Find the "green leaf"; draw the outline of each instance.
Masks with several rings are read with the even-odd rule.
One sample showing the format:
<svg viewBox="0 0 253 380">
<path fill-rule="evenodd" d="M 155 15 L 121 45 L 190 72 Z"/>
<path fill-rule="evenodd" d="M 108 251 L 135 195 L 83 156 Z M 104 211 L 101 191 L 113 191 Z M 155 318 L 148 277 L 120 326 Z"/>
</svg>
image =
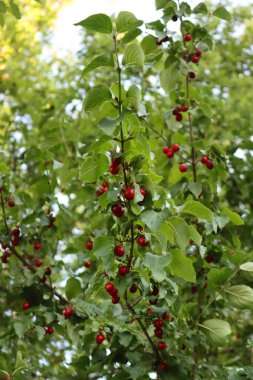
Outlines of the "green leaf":
<svg viewBox="0 0 253 380">
<path fill-rule="evenodd" d="M 116 22 L 116 28 L 118 33 L 126 32 L 134 29 L 137 27 L 141 26 L 143 23 L 143 21 L 137 19 L 133 13 L 125 11 L 121 11 L 118 15 Z"/>
<path fill-rule="evenodd" d="M 143 51 L 138 43 L 131 43 L 126 47 L 123 59 L 123 65 L 128 66 L 136 66 L 140 68 L 142 68 L 144 63 L 144 55 Z"/>
<path fill-rule="evenodd" d="M 3 370 L 8 371 L 8 366 L 6 360 L 3 356 L 0 356 L 0 369 Z"/>
<path fill-rule="evenodd" d="M 106 67 L 106 66 L 110 67 L 114 67 L 114 62 L 113 55 L 109 53 L 105 53 L 98 56 L 94 59 L 87 65 L 83 71 L 83 73 L 84 75 L 98 67 Z"/>
<path fill-rule="evenodd" d="M 202 187 L 200 183 L 196 183 L 192 182 L 194 183 L 189 183 L 188 186 L 190 191 L 194 194 L 196 198 L 198 198 L 202 190 Z"/>
<path fill-rule="evenodd" d="M 16 322 L 15 324 L 14 322 L 14 328 L 16 335 L 20 338 L 22 338 L 24 336 L 26 329 L 25 325 L 24 324 L 20 322 Z"/>
<path fill-rule="evenodd" d="M 173 7 L 175 10 L 177 7 L 177 6 L 175 2 L 171 0 L 157 0 L 155 1 L 156 7 L 157 10 L 167 7 L 165 8 L 169 7 Z"/>
<path fill-rule="evenodd" d="M 165 219 L 168 217 L 169 213 L 167 209 L 164 210 L 160 212 L 156 212 L 152 210 L 147 210 L 142 213 L 141 216 L 142 221 L 149 227 L 152 231 L 157 232 L 158 229 Z"/>
<path fill-rule="evenodd" d="M 253 262 L 247 262 L 242 264 L 241 263 L 240 268 L 241 270 L 249 272 L 253 272 Z"/>
<path fill-rule="evenodd" d="M 142 33 L 140 29 L 137 28 L 137 29 L 132 30 L 125 34 L 125 35 L 122 39 L 121 41 L 124 43 L 128 43 L 135 39 L 137 37 Z"/>
<path fill-rule="evenodd" d="M 229 21 L 231 20 L 231 14 L 223 7 L 218 7 L 217 9 L 212 12 L 212 15 L 224 20 Z"/>
<path fill-rule="evenodd" d="M 155 281 L 162 282 L 166 277 L 166 272 L 164 269 L 170 262 L 172 257 L 168 254 L 164 255 L 165 256 L 159 255 L 155 255 L 151 253 L 147 252 L 143 261 L 142 264 L 150 269 L 153 277 Z"/>
<path fill-rule="evenodd" d="M 171 270 L 173 274 L 174 275 L 182 278 L 186 281 L 193 283 L 197 282 L 196 281 L 196 274 L 193 265 L 192 260 L 185 256 L 185 255 L 181 250 L 177 249 L 172 251 L 172 261 L 170 265 Z"/>
<path fill-rule="evenodd" d="M 96 238 L 95 237 L 93 248 L 93 254 L 98 258 L 103 256 L 107 254 L 111 249 L 112 245 L 112 241 L 110 237 L 104 236 L 100 236 Z"/>
<path fill-rule="evenodd" d="M 189 236 L 191 240 L 192 239 L 196 245 L 200 245 L 202 241 L 202 237 L 193 225 L 188 225 Z"/>
<path fill-rule="evenodd" d="M 205 3 L 202 2 L 200 3 L 193 9 L 193 13 L 197 14 L 200 13 L 207 14 L 208 12 L 208 11 L 207 7 Z"/>
<path fill-rule="evenodd" d="M 219 346 L 219 345 L 223 345 L 226 341 L 226 337 L 230 334 L 231 334 L 231 329 L 229 323 L 225 321 L 218 319 L 210 319 L 205 321 L 201 324 L 198 325 L 202 327 L 206 330 L 206 331 L 211 341 L 215 344 Z"/>
<path fill-rule="evenodd" d="M 213 268 L 208 273 L 207 280 L 208 288 L 214 288 L 219 287 L 225 284 L 228 279 L 232 274 L 233 272 L 231 269 L 227 268 L 223 268 L 219 269 Z"/>
<path fill-rule="evenodd" d="M 84 182 L 89 183 L 95 182 L 96 180 L 108 170 L 109 163 L 107 157 L 103 155 L 102 157 L 102 155 L 98 157 L 86 157 L 83 162 L 83 163 L 80 168 L 79 173 L 79 179 Z"/>
<path fill-rule="evenodd" d="M 18 6 L 12 1 L 11 0 L 10 5 L 12 14 L 17 18 L 15 19 L 21 19 L 21 14 Z"/>
<path fill-rule="evenodd" d="M 118 118 L 114 119 L 108 118 L 103 118 L 99 123 L 99 127 L 102 129 L 103 133 L 109 136 L 111 136 L 113 134 L 120 119 Z"/>
<path fill-rule="evenodd" d="M 240 216 L 240 215 L 234 212 L 227 208 L 223 208 L 221 212 L 224 215 L 228 216 L 231 223 L 233 223 L 235 225 L 243 225 L 244 223 L 244 222 Z"/>
<path fill-rule="evenodd" d="M 180 73 L 177 63 L 173 64 L 167 68 L 161 71 L 160 78 L 161 85 L 163 89 L 167 92 L 169 92 L 175 89 L 178 84 L 179 77 L 180 75 Z"/>
<path fill-rule="evenodd" d="M 253 289 L 248 286 L 244 285 L 235 285 L 225 289 L 225 291 L 231 304 L 235 307 L 241 309 L 252 308 L 253 306 Z"/>
<path fill-rule="evenodd" d="M 99 13 L 100 14 L 96 14 L 92 15 L 85 19 L 73 25 L 79 26 L 77 25 L 79 25 L 86 29 L 94 32 L 98 32 L 106 34 L 108 34 L 112 33 L 112 22 L 110 18 L 110 17 L 105 14 Z"/>
<path fill-rule="evenodd" d="M 6 11 L 6 7 L 5 3 L 1 0 L 0 1 L 0 12 L 1 12 L 5 13 Z"/>
<path fill-rule="evenodd" d="M 133 108 L 138 109 L 141 103 L 142 97 L 142 93 L 140 89 L 137 85 L 134 84 L 128 89 L 127 94 L 127 98 Z"/>
<path fill-rule="evenodd" d="M 87 93 L 84 103 L 84 110 L 89 111 L 95 108 L 96 108 L 108 100 L 112 98 L 112 95 L 110 89 L 106 86 L 102 85 L 98 85 L 94 87 Z"/>
<path fill-rule="evenodd" d="M 175 216 L 172 217 L 171 216 L 167 222 L 174 232 L 175 238 L 179 247 L 183 250 L 189 245 L 189 237 L 190 239 L 189 233 L 188 226 L 184 220 L 185 219 Z"/>
<path fill-rule="evenodd" d="M 79 280 L 73 277 L 70 277 L 67 281 L 65 288 L 65 292 L 66 296 L 68 299 L 69 300 L 76 297 L 81 291 L 81 284 Z"/>
<path fill-rule="evenodd" d="M 183 213 L 192 215 L 198 218 L 199 219 L 203 219 L 212 222 L 213 220 L 213 214 L 211 210 L 199 202 L 195 201 L 187 201 L 183 208 L 181 212 Z"/>
</svg>

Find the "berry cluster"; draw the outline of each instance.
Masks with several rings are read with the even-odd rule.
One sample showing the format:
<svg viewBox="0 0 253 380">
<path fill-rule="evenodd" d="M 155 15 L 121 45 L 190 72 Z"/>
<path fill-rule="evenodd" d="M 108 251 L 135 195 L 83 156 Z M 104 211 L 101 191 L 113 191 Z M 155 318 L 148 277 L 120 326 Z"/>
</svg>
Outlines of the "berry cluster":
<svg viewBox="0 0 253 380">
<path fill-rule="evenodd" d="M 113 175 L 117 175 L 119 172 L 120 171 L 121 157 L 115 157 L 111 159 L 111 164 L 109 168 L 110 173 Z"/>
<path fill-rule="evenodd" d="M 209 170 L 213 169 L 214 165 L 212 161 L 212 160 L 209 159 L 208 156 L 202 156 L 200 160 L 202 164 L 206 165 L 206 166 Z"/>
<path fill-rule="evenodd" d="M 177 153 L 180 149 L 180 146 L 178 144 L 174 144 L 170 147 L 166 146 L 162 148 L 164 149 L 162 150 L 164 154 L 166 154 L 168 158 L 172 158 L 176 152 Z"/>
<path fill-rule="evenodd" d="M 108 182 L 103 182 L 101 186 L 102 187 L 97 190 L 96 189 L 96 193 L 97 197 L 101 196 L 103 194 L 108 191 Z"/>
<path fill-rule="evenodd" d="M 118 290 L 114 285 L 112 282 L 107 282 L 105 286 L 105 290 L 112 298 L 112 303 L 115 304 L 119 303 L 120 299 L 119 295 L 118 294 Z"/>
</svg>

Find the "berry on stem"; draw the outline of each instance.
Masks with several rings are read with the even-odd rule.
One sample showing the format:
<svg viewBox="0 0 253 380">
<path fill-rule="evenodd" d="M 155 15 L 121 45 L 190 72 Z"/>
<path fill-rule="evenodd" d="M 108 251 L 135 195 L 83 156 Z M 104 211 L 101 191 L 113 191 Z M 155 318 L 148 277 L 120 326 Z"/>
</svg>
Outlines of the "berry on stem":
<svg viewBox="0 0 253 380">
<path fill-rule="evenodd" d="M 86 268 L 90 268 L 92 266 L 92 262 L 90 261 L 86 261 L 88 262 L 84 262 L 86 263 L 84 264 Z"/>
<path fill-rule="evenodd" d="M 199 61 L 199 57 L 195 55 L 193 55 L 192 58 L 192 62 L 194 63 L 198 63 Z"/>
<path fill-rule="evenodd" d="M 118 270 L 118 274 L 123 277 L 124 276 L 125 276 L 129 273 L 129 269 L 128 269 L 127 265 L 123 265 L 121 266 L 120 266 Z"/>
<path fill-rule="evenodd" d="M 165 350 L 167 346 L 165 342 L 164 341 L 160 341 L 157 345 L 158 350 Z"/>
<path fill-rule="evenodd" d="M 22 305 L 22 309 L 24 310 L 28 310 L 30 307 L 30 303 L 28 301 L 24 301 L 24 303 Z"/>
<path fill-rule="evenodd" d="M 205 164 L 206 165 L 209 160 L 208 156 L 202 156 L 200 160 L 202 164 Z"/>
<path fill-rule="evenodd" d="M 15 203 L 13 199 L 9 199 L 8 202 L 7 201 L 9 207 L 11 208 L 15 206 Z"/>
<path fill-rule="evenodd" d="M 173 152 L 178 152 L 180 150 L 180 146 L 177 144 L 173 144 L 171 148 Z"/>
<path fill-rule="evenodd" d="M 121 204 L 117 203 L 115 203 L 111 208 L 111 210 L 114 216 L 118 217 L 119 218 L 123 216 L 125 211 L 123 206 Z"/>
<path fill-rule="evenodd" d="M 183 104 L 181 107 L 181 111 L 183 112 L 187 112 L 188 110 L 188 105 Z"/>
<path fill-rule="evenodd" d="M 116 175 L 118 174 L 120 170 L 120 166 L 118 166 L 110 165 L 109 170 L 112 175 Z"/>
<path fill-rule="evenodd" d="M 198 49 L 195 53 L 196 56 L 200 57 L 202 53 L 202 51 Z"/>
<path fill-rule="evenodd" d="M 162 338 L 163 336 L 163 330 L 160 328 L 156 328 L 154 331 L 154 335 L 158 338 Z"/>
<path fill-rule="evenodd" d="M 114 290 L 114 286 L 112 282 L 107 282 L 105 286 L 106 293 L 107 291 L 109 293 L 113 288 Z"/>
<path fill-rule="evenodd" d="M 191 41 L 191 36 L 189 33 L 184 36 L 184 41 L 187 42 Z"/>
<path fill-rule="evenodd" d="M 118 304 L 120 301 L 120 297 L 118 296 L 113 296 L 112 299 L 112 303 L 114 304 Z"/>
<path fill-rule="evenodd" d="M 41 259 L 36 259 L 35 262 L 35 266 L 37 267 L 41 267 L 43 263 Z"/>
<path fill-rule="evenodd" d="M 168 369 L 168 363 L 164 361 L 162 361 L 159 365 L 159 369 L 161 372 L 169 370 Z"/>
<path fill-rule="evenodd" d="M 130 201 L 134 199 L 135 192 L 134 188 L 130 187 L 128 189 L 127 187 L 124 191 L 124 196 L 126 200 Z"/>
<path fill-rule="evenodd" d="M 40 242 L 36 242 L 35 244 L 34 242 L 34 249 L 36 250 L 40 250 L 42 246 Z"/>
<path fill-rule="evenodd" d="M 147 194 L 147 192 L 144 188 L 140 188 L 140 192 L 143 197 L 145 198 Z"/>
<path fill-rule="evenodd" d="M 182 122 L 183 117 L 184 116 L 180 113 L 179 112 L 176 116 L 176 120 L 180 122 L 181 120 Z"/>
<path fill-rule="evenodd" d="M 196 77 L 196 73 L 194 72 L 188 72 L 188 77 L 191 79 L 195 79 Z"/>
<path fill-rule="evenodd" d="M 65 308 L 63 312 L 63 314 L 65 317 L 66 318 L 70 317 L 73 313 L 73 311 L 72 307 L 68 306 L 70 307 Z"/>
<path fill-rule="evenodd" d="M 135 292 L 139 289 L 138 288 L 137 284 L 133 283 L 130 288 L 129 291 L 132 293 L 137 293 Z"/>
<path fill-rule="evenodd" d="M 92 250 L 93 248 L 93 242 L 91 241 L 87 241 L 85 245 L 87 246 L 85 247 L 89 250 Z"/>
<path fill-rule="evenodd" d="M 163 153 L 167 155 L 167 154 L 170 149 L 168 146 L 164 146 L 166 147 L 163 147 L 162 152 L 163 150 Z"/>
<path fill-rule="evenodd" d="M 157 328 L 162 328 L 163 326 L 163 321 L 160 319 L 156 319 L 153 323 L 154 327 Z"/>
<path fill-rule="evenodd" d="M 117 245 L 114 249 L 114 254 L 119 257 L 120 257 L 124 256 L 125 252 L 125 250 L 122 244 Z"/>
<path fill-rule="evenodd" d="M 54 333 L 54 328 L 51 326 L 47 326 L 43 329 L 45 329 L 46 334 L 50 334 L 50 335 Z"/>
<path fill-rule="evenodd" d="M 96 343 L 98 344 L 102 344 L 105 339 L 105 336 L 102 334 L 100 334 L 96 336 Z"/>
<path fill-rule="evenodd" d="M 180 172 L 182 173 L 187 171 L 188 169 L 187 165 L 185 164 L 180 164 L 179 167 Z"/>
<path fill-rule="evenodd" d="M 174 155 L 174 151 L 170 148 L 167 154 L 168 159 L 169 158 L 173 158 Z"/>
</svg>

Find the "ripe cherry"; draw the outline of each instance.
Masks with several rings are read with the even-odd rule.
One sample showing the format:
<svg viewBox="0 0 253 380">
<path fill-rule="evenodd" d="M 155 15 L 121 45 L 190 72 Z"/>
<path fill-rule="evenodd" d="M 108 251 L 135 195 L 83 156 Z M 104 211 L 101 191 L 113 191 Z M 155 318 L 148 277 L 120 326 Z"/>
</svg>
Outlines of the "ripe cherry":
<svg viewBox="0 0 253 380">
<path fill-rule="evenodd" d="M 119 203 L 115 203 L 111 208 L 111 210 L 114 216 L 118 217 L 119 218 L 123 216 L 125 211 L 124 207 L 120 204 Z"/>
<path fill-rule="evenodd" d="M 137 284 L 133 283 L 131 286 L 129 291 L 132 293 L 137 293 L 135 292 L 139 289 L 138 288 Z"/>
<path fill-rule="evenodd" d="M 181 113 L 178 113 L 176 116 L 176 120 L 180 122 L 181 120 L 182 122 L 183 117 Z"/>
<path fill-rule="evenodd" d="M 109 170 L 112 175 L 116 175 L 118 174 L 120 170 L 120 166 L 118 166 L 110 165 Z"/>
<path fill-rule="evenodd" d="M 120 257 L 124 256 L 125 252 L 125 250 L 122 244 L 117 245 L 114 249 L 114 254 L 119 257 Z"/>
<path fill-rule="evenodd" d="M 50 267 L 47 267 L 44 273 L 45 275 L 50 276 L 52 272 Z"/>
<path fill-rule="evenodd" d="M 235 251 L 232 249 L 228 252 L 232 255 L 234 255 Z"/>
<path fill-rule="evenodd" d="M 85 247 L 89 250 L 92 250 L 93 248 L 93 242 L 91 241 L 87 241 L 85 245 L 87 246 Z"/>
<path fill-rule="evenodd" d="M 108 190 L 109 183 L 107 182 L 103 182 L 102 184 L 102 188 L 107 188 Z"/>
<path fill-rule="evenodd" d="M 116 296 L 112 297 L 112 303 L 114 304 L 118 304 L 120 301 L 120 297 L 119 296 Z"/>
<path fill-rule="evenodd" d="M 187 171 L 188 169 L 187 165 L 185 164 L 180 164 L 179 167 L 180 172 L 182 173 Z"/>
<path fill-rule="evenodd" d="M 198 63 L 199 61 L 199 57 L 195 55 L 193 55 L 192 58 L 192 62 L 194 63 Z"/>
<path fill-rule="evenodd" d="M 104 193 L 102 189 L 98 189 L 97 191 L 96 189 L 96 194 L 98 198 L 100 196 Z"/>
<path fill-rule="evenodd" d="M 184 41 L 187 42 L 191 41 L 191 36 L 189 33 L 184 36 Z"/>
<path fill-rule="evenodd" d="M 209 160 L 208 156 L 202 156 L 200 160 L 202 164 L 205 164 L 206 165 Z"/>
<path fill-rule="evenodd" d="M 24 303 L 22 305 L 22 309 L 24 310 L 28 310 L 30 307 L 30 303 L 28 301 L 24 301 Z"/>
<path fill-rule="evenodd" d="M 210 160 L 208 160 L 206 164 L 206 166 L 209 170 L 213 169 L 214 166 L 212 161 Z"/>
<path fill-rule="evenodd" d="M 205 259 L 207 263 L 211 263 L 215 260 L 214 259 L 211 255 L 207 254 L 209 255 L 206 255 Z"/>
<path fill-rule="evenodd" d="M 70 307 L 65 308 L 63 312 L 63 314 L 65 317 L 66 318 L 70 317 L 73 313 L 73 311 L 72 307 L 68 306 Z"/>
<path fill-rule="evenodd" d="M 86 262 L 84 263 L 86 264 L 84 264 L 86 268 L 90 268 L 92 266 L 92 262 L 88 261 Z"/>
<path fill-rule="evenodd" d="M 113 288 L 114 290 L 114 286 L 112 282 L 107 282 L 105 286 L 106 293 L 107 291 L 109 293 Z"/>
<path fill-rule="evenodd" d="M 134 199 L 135 192 L 134 188 L 128 187 L 130 188 L 126 188 L 124 191 L 124 196 L 126 200 L 130 201 Z"/>
<path fill-rule="evenodd" d="M 181 108 L 177 107 L 173 109 L 172 114 L 175 116 L 180 113 L 180 109 Z"/>
<path fill-rule="evenodd" d="M 118 274 L 121 276 L 126 276 L 129 272 L 129 270 L 127 266 L 125 265 L 121 265 L 123 266 L 120 266 L 118 270 Z"/>
<path fill-rule="evenodd" d="M 162 328 L 163 326 L 163 321 L 160 319 L 156 319 L 153 323 L 154 327 L 157 328 Z"/>
<path fill-rule="evenodd" d="M 197 50 L 195 53 L 196 56 L 199 57 L 201 56 L 202 52 L 201 50 Z"/>
<path fill-rule="evenodd" d="M 142 247 L 146 247 L 148 243 L 149 246 L 149 242 L 146 242 L 145 236 L 142 235 L 138 237 L 137 240 L 137 244 Z"/>
<path fill-rule="evenodd" d="M 147 194 L 147 192 L 144 188 L 140 188 L 140 192 L 143 197 L 145 198 Z"/>
<path fill-rule="evenodd" d="M 174 151 L 171 149 L 170 148 L 167 154 L 168 159 L 169 158 L 173 158 L 174 154 Z"/>
<path fill-rule="evenodd" d="M 50 335 L 54 333 L 54 328 L 51 326 L 47 326 L 43 329 L 45 329 L 46 334 L 50 334 Z"/>
<path fill-rule="evenodd" d="M 9 199 L 8 202 L 7 201 L 9 207 L 11 208 L 15 206 L 15 203 L 13 199 Z"/>
<path fill-rule="evenodd" d="M 188 77 L 191 79 L 195 79 L 196 77 L 196 73 L 194 72 L 188 72 Z"/>
<path fill-rule="evenodd" d="M 98 344 L 102 344 L 105 339 L 105 336 L 102 334 L 100 334 L 96 336 L 96 343 Z"/>
<path fill-rule="evenodd" d="M 164 361 L 162 361 L 159 365 L 159 369 L 161 372 L 169 370 L 168 369 L 168 363 Z"/>
<path fill-rule="evenodd" d="M 154 313 L 154 310 L 151 308 L 147 308 L 147 313 L 150 314 Z"/>
<path fill-rule="evenodd" d="M 191 289 L 191 293 L 193 294 L 197 292 L 198 290 L 199 289 L 195 286 L 192 286 Z"/>
<path fill-rule="evenodd" d="M 187 112 L 188 110 L 188 105 L 183 104 L 181 107 L 181 111 L 183 112 Z"/>
<path fill-rule="evenodd" d="M 20 229 L 18 228 L 14 228 L 11 233 L 12 235 L 13 236 L 18 238 L 20 235 Z"/>
<path fill-rule="evenodd" d="M 170 149 L 168 146 L 164 146 L 166 147 L 163 147 L 162 152 L 163 150 L 163 153 L 167 155 L 167 154 Z"/>
<path fill-rule="evenodd" d="M 41 259 L 36 259 L 35 262 L 35 266 L 37 267 L 41 267 L 43 263 Z"/>
<path fill-rule="evenodd" d="M 121 163 L 121 157 L 115 157 L 113 158 L 112 159 L 111 164 L 114 166 L 119 166 Z"/>
<path fill-rule="evenodd" d="M 164 312 L 162 315 L 162 319 L 165 320 L 169 320 L 170 318 L 170 314 L 168 312 Z"/>
<path fill-rule="evenodd" d="M 156 328 L 154 331 L 154 335 L 158 338 L 162 338 L 163 336 L 163 330 L 160 328 Z"/>
<path fill-rule="evenodd" d="M 36 250 L 40 250 L 42 246 L 40 242 L 36 242 L 35 244 L 34 242 L 34 249 Z"/>
<path fill-rule="evenodd" d="M 110 296 L 114 297 L 118 295 L 118 289 L 114 287 L 113 289 L 108 292 L 110 295 Z"/>
<path fill-rule="evenodd" d="M 165 350 L 167 346 L 165 342 L 164 341 L 160 341 L 157 345 L 158 350 Z"/>
<path fill-rule="evenodd" d="M 178 152 L 180 150 L 180 146 L 177 144 L 173 144 L 171 148 L 173 152 Z"/>
</svg>

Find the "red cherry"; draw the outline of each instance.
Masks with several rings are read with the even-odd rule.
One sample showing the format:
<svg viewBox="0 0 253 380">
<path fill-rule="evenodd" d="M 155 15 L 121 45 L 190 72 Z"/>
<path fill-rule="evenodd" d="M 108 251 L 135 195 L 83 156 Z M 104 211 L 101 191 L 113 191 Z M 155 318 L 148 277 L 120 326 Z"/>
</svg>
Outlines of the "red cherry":
<svg viewBox="0 0 253 380">
<path fill-rule="evenodd" d="M 119 166 L 121 163 L 121 157 L 114 157 L 116 158 L 112 158 L 111 162 L 112 166 Z"/>
<path fill-rule="evenodd" d="M 168 146 L 164 146 L 166 147 L 163 147 L 162 152 L 163 150 L 163 153 L 167 155 L 167 154 L 170 149 Z"/>
<path fill-rule="evenodd" d="M 168 159 L 169 158 L 173 158 L 174 154 L 174 151 L 171 149 L 170 148 L 167 154 Z"/>
<path fill-rule="evenodd" d="M 40 250 L 42 246 L 40 242 L 36 242 L 35 244 L 34 242 L 34 249 L 36 250 Z"/>
<path fill-rule="evenodd" d="M 35 266 L 37 267 L 41 267 L 43 263 L 41 259 L 36 259 L 35 262 Z"/>
<path fill-rule="evenodd" d="M 125 265 L 121 265 L 123 266 L 120 266 L 118 270 L 118 274 L 121 276 L 126 276 L 129 272 L 129 270 L 127 266 Z"/>
<path fill-rule="evenodd" d="M 195 79 L 196 77 L 196 73 L 194 72 L 188 72 L 188 77 L 191 79 Z"/>
<path fill-rule="evenodd" d="M 63 312 L 63 314 L 65 317 L 66 318 L 70 317 L 73 313 L 73 311 L 72 307 L 66 307 Z"/>
<path fill-rule="evenodd" d="M 110 292 L 113 288 L 114 290 L 114 286 L 112 282 L 107 282 L 105 286 L 105 287 L 106 292 Z"/>
<path fill-rule="evenodd" d="M 43 329 L 45 329 L 46 334 L 50 334 L 50 335 L 54 333 L 54 328 L 51 326 L 47 326 Z"/>
<path fill-rule="evenodd" d="M 147 192 L 144 188 L 140 188 L 140 192 L 143 197 L 145 198 L 147 194 Z"/>
<path fill-rule="evenodd" d="M 168 363 L 164 361 L 159 364 L 159 369 L 161 372 L 169 370 L 168 369 Z"/>
<path fill-rule="evenodd" d="M 92 262 L 88 261 L 84 264 L 86 268 L 90 268 L 92 266 Z"/>
<path fill-rule="evenodd" d="M 110 173 L 113 175 L 114 175 L 118 174 L 120 170 L 120 166 L 117 166 L 111 165 L 109 168 Z"/>
<path fill-rule="evenodd" d="M 158 338 L 162 338 L 163 336 L 163 330 L 160 328 L 156 328 L 154 331 L 154 335 Z"/>
<path fill-rule="evenodd" d="M 213 169 L 214 166 L 212 161 L 210 160 L 208 160 L 206 164 L 206 166 L 209 170 Z"/>
<path fill-rule="evenodd" d="M 183 117 L 181 113 L 178 113 L 176 116 L 176 120 L 180 122 L 181 120 L 182 122 Z"/>
<path fill-rule="evenodd" d="M 187 165 L 183 164 L 180 164 L 179 167 L 180 172 L 182 173 L 187 171 L 188 169 Z"/>
<path fill-rule="evenodd" d="M 98 198 L 100 196 L 104 193 L 102 189 L 98 189 L 97 191 L 96 189 L 96 194 Z"/>
<path fill-rule="evenodd" d="M 103 182 L 102 185 L 103 188 L 108 188 L 109 184 L 108 182 Z"/>
<path fill-rule="evenodd" d="M 103 187 L 99 190 L 101 190 L 102 194 L 108 191 L 108 187 Z"/>
<path fill-rule="evenodd" d="M 46 278 L 44 275 L 40 280 L 41 283 L 44 284 L 46 283 Z"/>
<path fill-rule="evenodd" d="M 138 288 L 137 284 L 133 283 L 130 288 L 129 291 L 132 293 L 137 293 L 135 292 L 139 289 Z"/>
<path fill-rule="evenodd" d="M 152 290 L 151 295 L 156 296 L 159 294 L 159 289 L 155 284 Z"/>
<path fill-rule="evenodd" d="M 12 244 L 15 246 L 18 246 L 19 244 L 19 239 L 20 238 L 16 237 L 12 240 Z"/>
<path fill-rule="evenodd" d="M 146 242 L 145 236 L 142 235 L 138 237 L 137 240 L 137 244 L 142 247 L 146 247 L 148 242 Z"/>
<path fill-rule="evenodd" d="M 202 156 L 200 160 L 202 164 L 205 164 L 206 165 L 209 160 L 208 156 Z"/>
<path fill-rule="evenodd" d="M 191 289 L 191 293 L 193 294 L 197 292 L 198 290 L 199 289 L 195 286 L 192 286 Z"/>
<path fill-rule="evenodd" d="M 24 303 L 22 305 L 22 309 L 24 310 L 28 310 L 30 307 L 30 303 L 28 301 L 24 301 Z"/>
<path fill-rule="evenodd" d="M 147 308 L 147 313 L 150 314 L 154 313 L 154 310 L 150 308 Z"/>
<path fill-rule="evenodd" d="M 114 249 L 114 254 L 119 257 L 120 257 L 124 256 L 125 252 L 125 250 L 122 244 L 117 245 Z"/>
<path fill-rule="evenodd" d="M 165 320 L 171 319 L 170 318 L 170 314 L 168 312 L 164 312 L 162 315 L 162 319 Z"/>
<path fill-rule="evenodd" d="M 177 107 L 173 109 L 172 114 L 175 116 L 180 113 L 180 109 L 181 108 Z"/>
<path fill-rule="evenodd" d="M 12 235 L 13 236 L 18 238 L 20 235 L 20 229 L 18 228 L 14 228 L 11 233 Z"/>
<path fill-rule="evenodd" d="M 100 334 L 96 336 L 96 343 L 98 344 L 102 344 L 105 339 L 105 336 L 102 334 Z"/>
<path fill-rule="evenodd" d="M 211 255 L 207 255 L 205 258 L 205 259 L 207 263 L 211 263 L 215 260 L 214 259 Z"/>
<path fill-rule="evenodd" d="M 163 321 L 160 319 L 156 319 L 153 323 L 154 327 L 157 328 L 162 328 L 163 326 Z"/>
<path fill-rule="evenodd" d="M 50 276 L 52 272 L 50 267 L 47 267 L 44 273 L 45 275 Z"/>
<path fill-rule="evenodd" d="M 15 203 L 13 199 L 9 199 L 8 202 L 7 201 L 9 207 L 11 208 L 15 206 Z"/>
<path fill-rule="evenodd" d="M 130 201 L 134 199 L 135 192 L 134 188 L 126 188 L 124 192 L 124 196 L 126 200 Z"/>
<path fill-rule="evenodd" d="M 192 62 L 194 63 L 198 63 L 199 61 L 199 57 L 195 55 L 193 56 L 192 57 Z"/>
<path fill-rule="evenodd" d="M 8 262 L 8 256 L 10 255 L 3 255 L 1 259 L 2 263 L 7 264 Z"/>
<path fill-rule="evenodd" d="M 188 110 L 188 105 L 185 105 L 185 104 L 181 106 L 181 111 L 183 112 L 187 112 Z"/>
<path fill-rule="evenodd" d="M 197 50 L 195 53 L 196 56 L 200 57 L 202 53 L 202 51 L 201 50 Z"/>
<path fill-rule="evenodd" d="M 232 255 L 234 255 L 235 251 L 232 249 L 228 252 Z"/>
<path fill-rule="evenodd" d="M 190 34 L 186 34 L 184 37 L 184 40 L 185 42 L 189 42 L 191 39 L 191 35 Z"/>
<path fill-rule="evenodd" d="M 180 150 L 180 146 L 177 144 L 173 144 L 171 148 L 173 152 L 178 152 Z"/>
<path fill-rule="evenodd" d="M 90 250 L 94 249 L 93 248 L 93 242 L 91 241 L 87 241 L 85 244 L 87 249 Z"/>
<path fill-rule="evenodd" d="M 238 341 L 241 337 L 240 333 L 237 333 L 236 335 L 236 339 L 238 339 Z"/>
<path fill-rule="evenodd" d="M 110 296 L 115 297 L 118 295 L 118 289 L 114 287 L 113 289 L 108 292 Z"/>
<path fill-rule="evenodd" d="M 116 296 L 112 297 L 112 303 L 114 304 L 118 304 L 120 301 L 120 297 L 119 296 Z"/>
<path fill-rule="evenodd" d="M 165 350 L 167 346 L 165 342 L 164 341 L 160 341 L 157 345 L 158 350 Z"/>
<path fill-rule="evenodd" d="M 111 210 L 114 216 L 118 217 L 119 218 L 123 216 L 125 211 L 124 207 L 120 204 L 119 203 L 115 203 L 111 208 Z"/>
</svg>

